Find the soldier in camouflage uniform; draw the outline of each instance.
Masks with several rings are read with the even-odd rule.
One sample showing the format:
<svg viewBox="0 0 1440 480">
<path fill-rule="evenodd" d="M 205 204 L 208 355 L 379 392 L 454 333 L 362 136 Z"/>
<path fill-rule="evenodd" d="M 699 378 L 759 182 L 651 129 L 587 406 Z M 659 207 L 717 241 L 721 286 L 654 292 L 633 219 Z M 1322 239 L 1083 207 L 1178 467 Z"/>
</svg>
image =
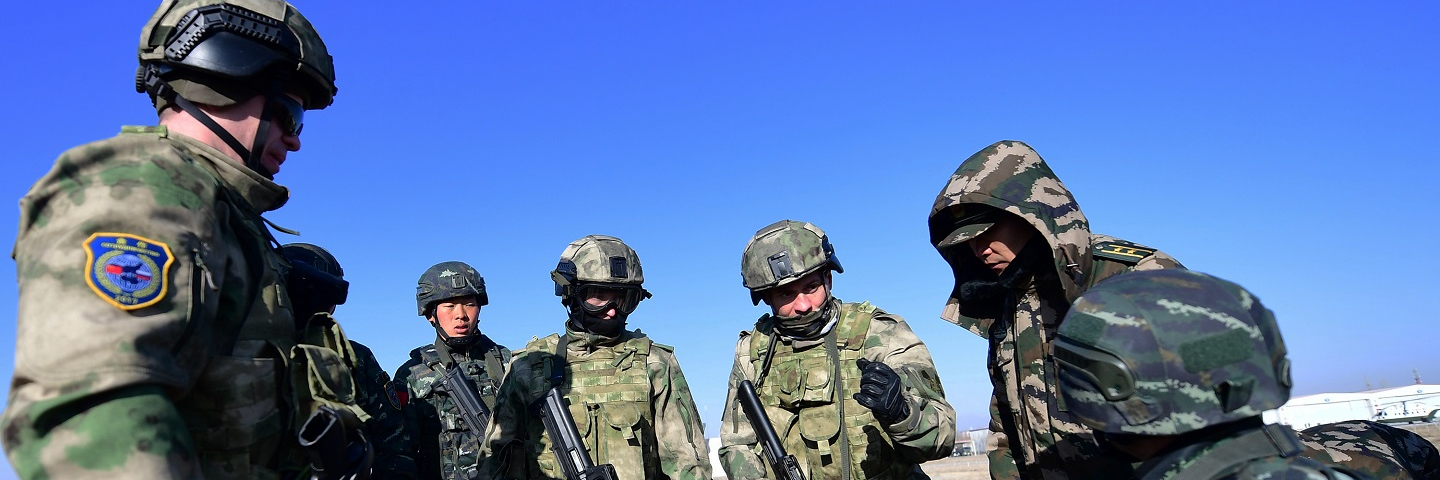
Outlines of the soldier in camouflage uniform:
<svg viewBox="0 0 1440 480">
<path fill-rule="evenodd" d="M 993 387 L 988 451 L 992 478 L 1064 479 L 1072 472 L 1086 471 L 1121 477 L 1128 468 L 1099 455 L 1089 430 L 1077 422 L 1054 401 L 1054 370 L 1049 345 L 1071 301 L 1097 281 L 1125 271 L 1182 267 L 1176 260 L 1157 250 L 1094 233 L 1072 195 L 1033 149 L 1019 141 L 1000 141 L 969 157 L 959 166 L 937 198 L 929 218 L 931 242 L 951 266 L 957 281 L 941 317 L 989 340 L 988 367 Z"/>
<path fill-rule="evenodd" d="M 810 479 L 892 479 L 929 478 L 919 469 L 919 463 L 948 456 L 953 450 L 956 432 L 954 411 L 947 401 L 928 350 L 901 318 L 865 303 L 845 303 L 831 295 L 832 272 L 844 272 L 825 233 L 810 223 L 782 220 L 759 230 L 745 247 L 741 266 L 744 284 L 751 292 L 752 304 L 766 303 L 772 312 L 759 318 L 753 330 L 740 333 L 722 421 L 720 459 L 730 480 L 775 478 L 763 456 L 757 436 L 736 398 L 740 382 L 749 379 L 785 450 L 795 456 L 803 473 Z"/>
<path fill-rule="evenodd" d="M 1125 461 L 1140 462 L 1134 478 L 1149 480 L 1266 479 L 1338 479 L 1364 478 L 1298 455 L 1303 448 L 1297 434 L 1285 425 L 1263 423 L 1262 412 L 1279 407 L 1289 398 L 1291 379 L 1286 349 L 1273 315 L 1254 295 L 1233 283 L 1183 269 L 1125 273 L 1097 284 L 1075 301 L 1052 343 L 1063 402 L 1078 419 L 1096 430 L 1107 453 Z"/>
<path fill-rule="evenodd" d="M 364 434 L 375 446 L 372 479 L 415 479 L 415 462 L 404 449 L 410 440 L 403 437 L 404 421 L 398 406 L 387 399 L 385 387 L 390 381 L 390 376 L 379 364 L 372 351 L 361 343 L 349 339 L 347 352 L 343 347 L 337 348 L 350 370 L 354 381 L 357 403 L 371 418 L 364 422 Z M 292 243 L 281 246 L 280 253 L 292 265 L 286 277 L 286 284 L 300 331 L 309 333 L 316 329 L 339 328 L 333 316 L 337 305 L 345 303 L 348 292 L 348 282 L 343 279 L 344 273 L 336 258 L 328 251 L 316 245 L 305 243 Z"/>
<path fill-rule="evenodd" d="M 437 334 L 436 341 L 411 350 L 409 360 L 397 370 L 394 381 L 387 385 L 388 396 L 404 410 L 406 436 L 421 479 L 472 479 L 478 477 L 479 454 L 485 424 L 472 424 L 466 419 L 455 398 L 459 393 L 443 380 L 447 372 L 459 368 L 475 389 L 470 394 L 478 397 L 485 407 L 493 411 L 500 382 L 511 359 L 511 352 L 482 333 L 478 327 L 480 309 L 489 302 L 483 279 L 474 268 L 463 262 L 448 261 L 439 263 L 427 269 L 418 281 L 416 296 L 419 315 L 426 318 Z"/>
<path fill-rule="evenodd" d="M 282 278 L 284 265 L 261 215 L 286 203 L 289 190 L 271 180 L 289 152 L 298 150 L 303 111 L 329 106 L 336 91 L 332 60 L 313 26 L 289 4 L 278 0 L 164 1 L 140 33 L 138 90 L 148 93 L 159 117 L 159 126 L 124 128 L 119 136 L 67 150 L 21 200 L 21 218 L 14 251 L 19 287 L 16 368 L 3 421 L 4 445 L 10 462 L 22 478 L 272 478 L 306 467 L 295 437 L 299 425 L 318 405 L 334 406 L 353 418 L 364 416 L 334 376 L 307 382 L 294 374 L 327 354 L 319 347 L 300 345 Z M 336 394 L 328 399 L 294 387 L 308 384 Z"/>
<path fill-rule="evenodd" d="M 672 346 L 655 343 L 642 333 L 626 329 L 627 318 L 650 293 L 643 288 L 644 276 L 637 253 L 618 238 L 591 234 L 568 245 L 552 275 L 557 293 L 568 314 L 564 333 L 533 340 L 517 355 L 505 380 L 482 454 L 486 479 L 558 479 L 565 478 L 550 447 L 552 440 L 530 406 L 555 387 L 562 394 L 593 463 L 612 465 L 620 480 L 709 480 L 711 476 L 701 421 Z"/>
<path fill-rule="evenodd" d="M 1432 443 L 1415 433 L 1401 428 L 1365 420 L 1354 420 L 1315 426 L 1301 431 L 1300 436 L 1304 449 L 1303 456 L 1370 476 L 1378 480 L 1440 480 L 1440 454 Z"/>
</svg>

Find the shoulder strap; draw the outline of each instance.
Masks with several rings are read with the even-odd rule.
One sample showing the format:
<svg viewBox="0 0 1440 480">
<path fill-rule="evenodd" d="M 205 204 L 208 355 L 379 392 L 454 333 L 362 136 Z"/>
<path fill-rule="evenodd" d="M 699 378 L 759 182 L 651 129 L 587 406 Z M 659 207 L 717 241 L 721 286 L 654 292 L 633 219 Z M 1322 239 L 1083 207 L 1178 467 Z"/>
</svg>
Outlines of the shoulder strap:
<svg viewBox="0 0 1440 480">
<path fill-rule="evenodd" d="M 1261 428 L 1247 433 L 1236 438 L 1207 453 L 1177 474 L 1172 480 L 1203 480 L 1214 478 L 1218 474 L 1240 464 L 1253 460 L 1272 456 L 1289 457 L 1302 451 L 1301 443 L 1294 432 L 1279 424 L 1267 424 Z"/>
<path fill-rule="evenodd" d="M 1094 244 L 1092 256 L 1119 262 L 1132 266 L 1155 253 L 1155 249 L 1150 248 L 1124 241 L 1105 241 Z"/>
</svg>

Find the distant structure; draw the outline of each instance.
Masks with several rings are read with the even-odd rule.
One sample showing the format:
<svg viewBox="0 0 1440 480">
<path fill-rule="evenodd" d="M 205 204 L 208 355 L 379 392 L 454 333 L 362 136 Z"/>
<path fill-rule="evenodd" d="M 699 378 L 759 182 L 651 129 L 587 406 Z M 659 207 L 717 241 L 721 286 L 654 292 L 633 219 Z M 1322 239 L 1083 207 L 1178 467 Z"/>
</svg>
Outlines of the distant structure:
<svg viewBox="0 0 1440 480">
<path fill-rule="evenodd" d="M 988 438 L 989 432 L 988 428 L 978 428 L 980 429 L 963 430 L 959 430 L 957 434 L 953 456 L 964 456 L 985 454 L 986 450 L 986 442 Z"/>
<path fill-rule="evenodd" d="M 1265 412 L 1264 417 L 1267 423 L 1282 423 L 1299 431 L 1317 425 L 1350 420 L 1369 420 L 1386 423 L 1434 422 L 1440 414 L 1440 385 L 1415 384 L 1401 387 L 1385 388 L 1349 393 L 1326 393 L 1295 397 L 1278 409 Z"/>
</svg>

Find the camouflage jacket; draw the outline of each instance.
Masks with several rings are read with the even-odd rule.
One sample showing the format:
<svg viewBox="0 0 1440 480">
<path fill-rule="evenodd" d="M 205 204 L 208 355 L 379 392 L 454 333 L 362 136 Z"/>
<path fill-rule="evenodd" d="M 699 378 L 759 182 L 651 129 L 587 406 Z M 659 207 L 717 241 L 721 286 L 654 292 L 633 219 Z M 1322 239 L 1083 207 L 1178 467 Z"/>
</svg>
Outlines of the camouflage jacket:
<svg viewBox="0 0 1440 480">
<path fill-rule="evenodd" d="M 1301 455 L 1336 467 L 1370 476 L 1378 480 L 1407 480 L 1411 479 L 1440 480 L 1440 455 L 1433 444 L 1413 432 L 1377 422 L 1356 420 L 1321 425 L 1302 430 L 1300 436 L 1304 449 Z"/>
<path fill-rule="evenodd" d="M 787 452 L 794 455 L 809 479 L 891 479 L 924 478 L 918 463 L 948 456 L 953 450 L 956 432 L 954 411 L 944 398 L 943 389 L 928 350 L 900 317 L 883 312 L 867 303 L 845 303 L 831 300 L 840 318 L 823 340 L 800 342 L 773 335 L 775 320 L 768 314 L 759 319 L 754 330 L 741 333 L 722 420 L 720 460 L 731 480 L 756 480 L 774 477 L 764 459 L 756 434 L 736 399 L 740 381 L 750 380 L 757 385 L 757 395 Z M 856 361 L 861 358 L 884 363 L 899 373 L 911 415 L 892 425 L 884 425 L 852 397 L 860 388 L 860 374 Z M 764 378 L 757 378 L 768 356 L 772 357 Z"/>
<path fill-rule="evenodd" d="M 373 470 L 371 478 L 376 480 L 416 478 L 416 465 L 411 453 L 405 448 L 414 442 L 405 436 L 404 419 L 399 403 L 388 400 L 386 386 L 391 380 L 390 376 L 379 364 L 372 351 L 359 342 L 351 341 L 351 346 L 356 354 L 356 363 L 352 368 L 358 405 L 372 418 L 364 423 L 365 434 L 374 449 Z"/>
<path fill-rule="evenodd" d="M 413 456 L 420 479 L 472 479 L 478 476 L 479 455 L 482 438 L 474 434 L 449 392 L 445 391 L 442 381 L 449 368 L 461 368 L 478 390 L 477 395 L 483 404 L 493 411 L 500 382 L 511 359 L 511 352 L 482 334 L 468 349 L 450 350 L 452 359 L 445 359 L 440 352 L 441 340 L 412 350 L 408 361 L 397 370 L 394 383 L 405 387 L 409 400 L 403 407 L 405 423 L 404 441 L 412 442 L 406 448 Z"/>
<path fill-rule="evenodd" d="M 293 404 L 284 365 L 297 336 L 281 276 L 282 263 L 259 213 L 281 207 L 289 192 L 195 139 L 170 133 L 163 127 L 127 127 L 120 136 L 67 150 L 21 201 L 21 220 L 14 251 L 19 287 L 16 369 L 3 425 L 5 447 L 11 463 L 22 478 L 275 478 L 282 470 L 300 469 L 293 432 L 300 414 Z"/>
<path fill-rule="evenodd" d="M 515 359 L 503 385 L 497 407 L 482 452 L 482 478 L 529 479 L 563 479 L 542 422 L 529 408 L 552 387 L 550 365 L 564 365 L 563 380 L 559 387 L 594 464 L 611 464 L 621 480 L 708 480 L 712 477 L 703 436 L 703 427 L 688 386 L 672 347 L 656 343 L 637 331 L 626 331 L 614 339 L 567 329 L 563 360 L 555 358 L 561 337 L 557 335 L 532 340 Z"/>
<path fill-rule="evenodd" d="M 1257 429 L 1237 432 L 1219 439 L 1170 449 L 1160 457 L 1147 460 L 1136 467 L 1135 478 L 1142 480 L 1249 480 L 1272 479 L 1299 480 L 1364 480 L 1368 478 L 1333 469 L 1320 462 L 1294 454 L 1293 449 L 1282 455 L 1276 445 L 1298 446 L 1299 440 L 1289 427 L 1277 424 L 1264 427 L 1268 432 Z"/>
<path fill-rule="evenodd" d="M 1072 195 L 1033 149 L 1021 142 L 1002 141 L 974 154 L 961 164 L 937 198 L 930 217 L 932 241 L 952 265 L 957 281 L 941 317 L 989 340 L 988 368 L 992 382 L 991 421 L 987 445 L 993 478 L 1017 478 L 1023 469 L 1026 479 L 1068 479 L 1067 471 L 1104 471 L 1122 475 L 1127 467 L 1101 457 L 1091 431 L 1057 404 L 1056 380 L 1050 344 L 1070 303 L 1092 285 L 1107 277 L 1132 270 L 1183 268 L 1177 260 L 1157 250 L 1091 232 L 1088 222 Z M 962 204 L 979 204 L 997 208 L 1023 218 L 1040 233 L 1030 241 L 1046 241 L 1053 264 L 1039 266 L 1036 271 L 1014 283 L 998 314 L 987 315 L 960 301 L 960 285 L 985 275 L 984 267 L 965 246 L 944 248 L 940 243 L 949 209 Z"/>
</svg>

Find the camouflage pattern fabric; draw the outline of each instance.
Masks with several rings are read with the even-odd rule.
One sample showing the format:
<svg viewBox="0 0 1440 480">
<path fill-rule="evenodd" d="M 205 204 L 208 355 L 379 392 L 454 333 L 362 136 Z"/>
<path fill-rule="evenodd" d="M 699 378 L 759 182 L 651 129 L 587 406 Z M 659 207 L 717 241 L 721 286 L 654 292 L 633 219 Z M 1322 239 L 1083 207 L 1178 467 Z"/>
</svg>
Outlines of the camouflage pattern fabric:
<svg viewBox="0 0 1440 480">
<path fill-rule="evenodd" d="M 1301 431 L 1299 435 L 1305 448 L 1301 455 L 1321 462 L 1364 474 L 1379 480 L 1440 480 L 1440 454 L 1432 443 L 1408 430 L 1371 421 L 1355 420 L 1315 426 Z"/>
<path fill-rule="evenodd" d="M 10 462 L 22 478 L 272 478 L 299 465 L 281 463 L 293 458 L 295 413 L 286 407 L 289 389 L 279 364 L 294 345 L 295 327 L 279 274 L 280 260 L 258 213 L 281 207 L 289 192 L 199 141 L 156 127 L 127 127 L 120 136 L 68 150 L 21 201 L 21 220 L 13 256 L 16 262 L 19 292 L 16 368 L 3 424 L 4 444 Z"/>
<path fill-rule="evenodd" d="M 395 382 L 404 385 L 410 398 L 404 409 L 404 439 L 410 442 L 405 449 L 414 456 L 419 479 L 477 479 L 481 441 L 473 432 L 455 402 L 440 386 L 449 367 L 435 344 L 418 347 L 410 352 L 410 359 L 396 371 Z M 468 349 L 451 349 L 455 369 L 459 367 L 478 389 L 477 395 L 487 408 L 494 410 L 497 391 L 505 372 L 492 370 L 487 362 L 487 356 L 495 355 L 503 371 L 512 353 L 482 334 Z"/>
<path fill-rule="evenodd" d="M 1023 142 L 1002 140 L 965 159 L 938 196 L 929 217 L 932 243 L 956 272 L 956 284 L 941 317 L 989 340 L 988 368 L 992 382 L 991 423 L 987 446 L 993 478 L 1019 478 L 1021 468 L 1029 479 L 1065 479 L 1068 471 L 1122 471 L 1129 468 L 1100 459 L 1101 465 L 1090 465 L 1099 448 L 1090 432 L 1052 399 L 1057 398 L 1050 344 L 1070 302 L 1096 281 L 1127 271 L 1184 267 L 1172 257 L 1156 250 L 1092 232 L 1074 197 L 1035 151 Z M 1049 247 L 1054 269 L 1043 269 L 1016 283 L 1004 303 L 1003 314 L 993 317 L 966 313 L 959 297 L 961 283 L 985 273 L 966 245 L 945 245 L 945 240 L 955 228 L 954 209 L 968 205 L 985 205 L 1021 217 L 1040 234 L 1031 241 L 1043 239 Z"/>
<path fill-rule="evenodd" d="M 1333 469 L 1320 462 L 1301 456 L 1287 456 L 1269 455 L 1234 465 L 1208 478 L 1216 480 L 1260 480 L 1264 479 L 1287 480 L 1369 480 L 1367 477 Z M 1230 436 L 1196 448 L 1182 448 L 1170 456 L 1143 464 L 1137 469 L 1135 478 L 1146 480 L 1168 480 L 1182 478 L 1187 469 L 1195 468 L 1196 463 L 1206 460 L 1206 456 L 1228 447 L 1230 443 L 1237 441 L 1238 436 Z M 1294 431 L 1283 425 L 1277 425 L 1273 428 L 1279 428 L 1291 436 L 1295 435 Z"/>
<path fill-rule="evenodd" d="M 918 463 L 948 456 L 953 450 L 956 432 L 954 411 L 947 402 L 928 350 L 899 316 L 888 314 L 866 303 L 848 303 L 832 300 L 839 317 L 836 327 L 821 340 L 795 341 L 780 337 L 766 378 L 757 380 L 776 324 L 772 315 L 761 316 L 753 330 L 741 333 L 721 426 L 720 460 L 730 480 L 756 480 L 774 477 L 763 455 L 754 431 L 735 397 L 740 382 L 747 379 L 758 385 L 757 395 L 787 452 L 795 456 L 808 479 L 866 478 L 877 479 L 926 478 Z M 901 376 L 910 416 L 893 425 L 883 425 L 852 397 L 860 387 L 860 373 L 855 361 L 862 358 L 887 364 Z M 828 343 L 834 344 L 833 358 Z"/>
<path fill-rule="evenodd" d="M 653 342 L 638 331 L 625 331 L 617 337 L 604 337 L 567 328 L 563 380 L 560 389 L 592 460 L 597 464 L 611 464 L 621 480 L 709 480 L 712 472 L 705 445 L 703 426 L 673 348 Z M 530 341 L 523 352 L 517 355 L 504 382 L 482 452 L 482 479 L 563 479 L 542 422 L 529 408 L 551 388 L 549 365 L 561 365 L 555 354 L 560 337 L 554 335 Z"/>
<path fill-rule="evenodd" d="M 1287 402 L 1291 386 L 1290 365 L 1274 314 L 1255 296 L 1236 284 L 1199 273 L 1177 270 L 1126 273 L 1097 284 L 1075 301 L 1053 343 L 1063 400 L 1077 418 L 1109 437 L 1117 445 L 1142 445 L 1145 440 L 1168 440 L 1158 457 L 1145 459 L 1136 469 L 1137 478 L 1189 479 L 1220 478 L 1350 478 L 1347 474 L 1300 455 L 1303 449 L 1300 438 L 1286 425 L 1264 425 L 1260 415 Z"/>
<path fill-rule="evenodd" d="M 352 368 L 358 404 L 371 416 L 365 423 L 364 430 L 374 450 L 372 479 L 378 480 L 393 479 L 416 479 L 416 463 L 407 447 L 415 443 L 406 436 L 403 413 L 387 397 L 385 386 L 392 378 L 379 364 L 372 351 L 364 345 L 352 340 L 351 345 L 356 355 L 356 363 Z"/>
</svg>

